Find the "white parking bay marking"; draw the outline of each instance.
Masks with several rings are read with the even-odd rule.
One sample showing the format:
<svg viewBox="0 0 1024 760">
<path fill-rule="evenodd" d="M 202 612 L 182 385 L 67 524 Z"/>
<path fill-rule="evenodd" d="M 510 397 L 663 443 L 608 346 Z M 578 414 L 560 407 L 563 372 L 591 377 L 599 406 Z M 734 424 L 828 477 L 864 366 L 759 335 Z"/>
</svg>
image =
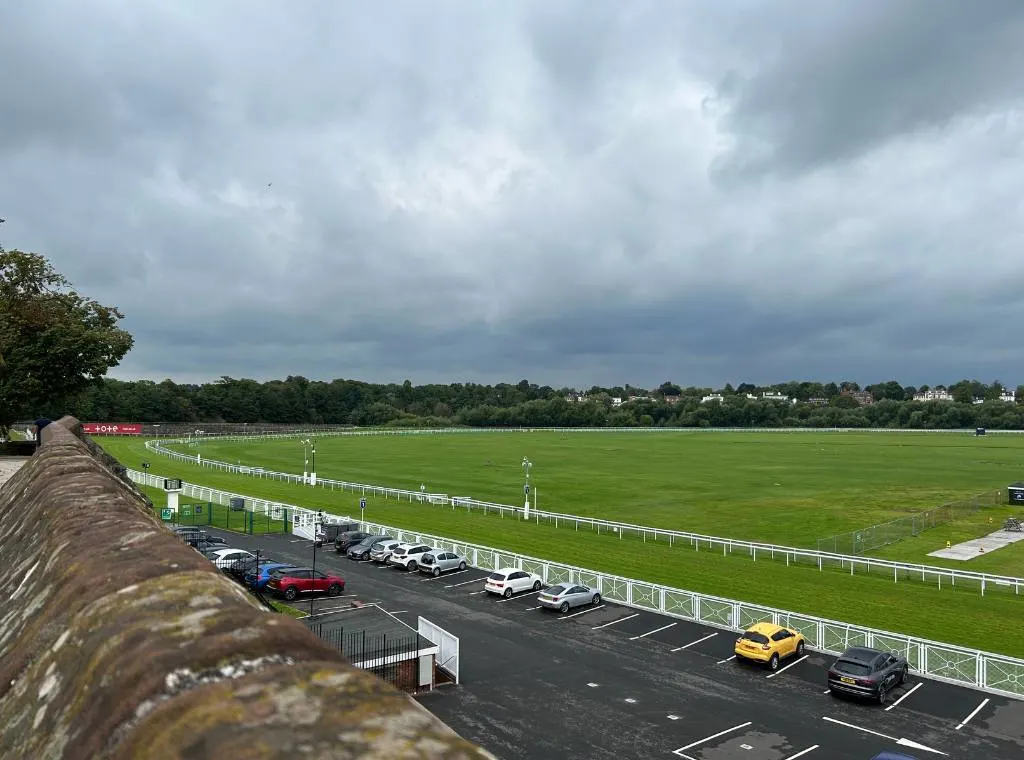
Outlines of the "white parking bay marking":
<svg viewBox="0 0 1024 760">
<path fill-rule="evenodd" d="M 630 637 L 630 640 L 634 640 L 642 638 L 667 629 L 678 624 L 674 622 L 669 624 L 645 633 L 635 636 Z"/>
<path fill-rule="evenodd" d="M 541 606 L 535 606 L 537 607 L 524 608 L 523 612 L 524 611 L 529 611 L 541 609 Z"/>
<path fill-rule="evenodd" d="M 963 727 L 979 713 L 985 706 L 989 702 L 989 698 L 985 698 L 961 723 L 956 726 L 955 730 L 959 730 Z"/>
<path fill-rule="evenodd" d="M 555 619 L 557 620 L 564 620 L 568 619 L 600 609 L 606 606 L 602 604 L 597 606 L 596 606 L 585 609 L 581 611 L 566 615 L 561 616 Z M 595 626 L 598 627 L 604 627 L 602 626 Z M 618 622 L 617 620 L 612 622 Z"/>
<path fill-rule="evenodd" d="M 639 616 L 639 613 L 635 613 L 615 620 L 610 622 L 593 627 L 593 629 L 597 629 L 607 627 Z"/>
<path fill-rule="evenodd" d="M 898 738 L 894 737 L 866 728 L 832 718 L 827 716 L 823 716 L 823 720 L 874 735 L 892 741 L 901 746 L 905 746 L 945 756 L 949 754 L 944 752 L 902 737 Z"/>
<path fill-rule="evenodd" d="M 467 572 L 468 572 L 468 568 L 464 570 L 459 570 L 449 573 L 448 576 L 439 575 L 435 577 L 429 577 L 420 581 L 423 582 L 437 580 L 441 579 L 443 577 L 449 577 Z"/>
<path fill-rule="evenodd" d="M 473 595 L 486 593 L 486 589 L 481 590 L 472 592 L 469 592 L 469 595 Z"/>
<path fill-rule="evenodd" d="M 712 633 L 708 635 L 682 646 L 675 648 L 670 651 L 674 652 L 681 651 L 713 637 L 719 635 L 716 633 Z"/>
<path fill-rule="evenodd" d="M 768 675 L 767 678 L 772 678 L 782 673 L 792 667 L 796 665 L 809 657 L 810 656 L 806 654 L 791 663 L 780 669 Z"/>
<path fill-rule="evenodd" d="M 682 753 L 686 750 L 707 742 L 724 735 L 746 727 L 751 725 L 752 721 L 748 721 L 743 723 L 691 743 L 673 751 L 672 753 L 685 757 Z"/>
<path fill-rule="evenodd" d="M 912 688 L 906 692 L 890 705 L 884 709 L 886 711 L 890 711 L 899 705 L 901 702 L 912 694 L 923 685 L 923 682 L 919 682 Z"/>
<path fill-rule="evenodd" d="M 735 654 L 731 656 L 722 660 L 720 660 L 715 664 L 722 664 L 731 660 L 735 659 L 736 655 Z"/>
<path fill-rule="evenodd" d="M 471 580 L 445 586 L 445 588 L 450 588 L 457 587 L 474 583 L 479 582 L 483 582 L 486 578 L 479 578 Z"/>
<path fill-rule="evenodd" d="M 541 590 L 536 590 L 505 598 L 499 600 L 500 602 L 504 602 L 511 601 L 514 599 L 519 599 L 535 594 L 539 594 Z"/>
<path fill-rule="evenodd" d="M 816 744 L 809 747 L 783 759 L 786 760 L 795 760 L 810 753 L 811 751 L 815 750 L 821 746 Z"/>
</svg>

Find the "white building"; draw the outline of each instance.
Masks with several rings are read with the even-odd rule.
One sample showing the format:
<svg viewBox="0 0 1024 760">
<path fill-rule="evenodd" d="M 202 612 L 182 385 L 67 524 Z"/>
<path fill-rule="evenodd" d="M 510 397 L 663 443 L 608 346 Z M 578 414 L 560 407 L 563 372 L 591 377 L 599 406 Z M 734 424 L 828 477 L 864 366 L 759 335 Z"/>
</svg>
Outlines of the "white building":
<svg viewBox="0 0 1024 760">
<path fill-rule="evenodd" d="M 1011 390 L 1004 390 L 1000 396 L 1000 401 L 1011 403 L 1016 403 L 1015 391 Z"/>
<path fill-rule="evenodd" d="M 768 401 L 775 401 L 783 403 L 795 403 L 795 400 L 791 400 L 788 396 L 774 391 L 767 391 L 762 393 L 762 399 Z"/>
<path fill-rule="evenodd" d="M 953 397 L 945 388 L 937 388 L 917 393 L 914 396 L 914 401 L 952 401 Z"/>
<path fill-rule="evenodd" d="M 724 397 L 719 393 L 714 393 L 709 395 L 705 396 L 701 399 L 701 403 L 707 403 L 713 401 L 717 401 L 720 403 L 724 403 Z"/>
</svg>

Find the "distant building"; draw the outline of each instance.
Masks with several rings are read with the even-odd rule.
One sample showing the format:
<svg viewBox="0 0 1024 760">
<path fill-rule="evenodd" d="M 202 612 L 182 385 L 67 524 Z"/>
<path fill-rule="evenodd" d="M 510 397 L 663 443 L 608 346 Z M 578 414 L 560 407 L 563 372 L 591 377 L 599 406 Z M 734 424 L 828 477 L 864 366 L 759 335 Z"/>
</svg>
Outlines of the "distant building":
<svg viewBox="0 0 1024 760">
<path fill-rule="evenodd" d="M 999 400 L 1003 402 L 1012 403 L 1016 403 L 1015 391 L 1011 390 L 1004 390 L 1001 394 Z"/>
<path fill-rule="evenodd" d="M 914 395 L 914 401 L 952 401 L 953 397 L 945 388 L 938 388 L 920 392 Z"/>
<path fill-rule="evenodd" d="M 775 401 L 783 403 L 795 403 L 795 400 L 783 394 L 773 391 L 767 391 L 762 393 L 762 399 L 768 401 Z"/>
<path fill-rule="evenodd" d="M 611 403 L 613 407 L 617 407 L 622 405 L 623 401 L 621 397 L 611 397 Z"/>
<path fill-rule="evenodd" d="M 663 398 L 665 404 L 670 405 L 674 405 L 678 404 L 682 397 L 677 395 L 670 395 Z"/>
<path fill-rule="evenodd" d="M 701 404 L 706 403 L 713 401 L 716 401 L 720 403 L 724 403 L 724 397 L 719 393 L 715 393 L 703 397 L 701 400 Z"/>
<path fill-rule="evenodd" d="M 859 405 L 864 406 L 870 405 L 874 403 L 874 400 L 870 392 L 866 391 L 843 390 L 840 395 L 849 396 L 857 401 Z"/>
<path fill-rule="evenodd" d="M 828 405 L 829 401 L 826 397 L 812 397 L 807 400 L 808 404 L 821 406 Z"/>
</svg>

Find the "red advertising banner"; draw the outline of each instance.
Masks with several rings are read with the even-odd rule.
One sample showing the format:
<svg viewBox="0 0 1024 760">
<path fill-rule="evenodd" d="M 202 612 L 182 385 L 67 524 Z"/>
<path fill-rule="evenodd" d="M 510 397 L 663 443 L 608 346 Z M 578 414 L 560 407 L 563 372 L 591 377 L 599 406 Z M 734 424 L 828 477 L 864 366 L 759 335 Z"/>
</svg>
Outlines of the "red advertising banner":
<svg viewBox="0 0 1024 760">
<path fill-rule="evenodd" d="M 86 434 L 93 435 L 141 435 L 142 431 L 142 425 L 131 423 L 83 423 L 83 429 Z"/>
</svg>

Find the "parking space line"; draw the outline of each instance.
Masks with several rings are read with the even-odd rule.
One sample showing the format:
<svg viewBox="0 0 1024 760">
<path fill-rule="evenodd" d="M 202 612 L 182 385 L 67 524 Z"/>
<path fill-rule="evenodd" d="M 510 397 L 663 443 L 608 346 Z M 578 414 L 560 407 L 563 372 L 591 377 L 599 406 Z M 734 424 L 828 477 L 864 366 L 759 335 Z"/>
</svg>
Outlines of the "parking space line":
<svg viewBox="0 0 1024 760">
<path fill-rule="evenodd" d="M 469 592 L 469 595 L 473 595 L 486 593 L 486 589 L 481 590 L 472 592 Z"/>
<path fill-rule="evenodd" d="M 500 602 L 504 602 L 511 601 L 515 599 L 520 599 L 535 594 L 539 594 L 540 590 L 532 591 L 512 596 L 498 600 Z"/>
<path fill-rule="evenodd" d="M 961 723 L 956 726 L 955 730 L 959 730 L 963 727 L 979 713 L 986 705 L 990 701 L 989 698 L 985 698 Z"/>
<path fill-rule="evenodd" d="M 669 624 L 637 636 L 630 637 L 630 640 L 636 640 L 653 634 L 667 629 L 678 624 L 674 622 Z"/>
<path fill-rule="evenodd" d="M 889 711 L 893 709 L 923 685 L 923 682 L 918 682 L 915 686 L 906 692 L 902 695 L 897 700 L 887 707 L 886 706 L 885 711 Z"/>
<path fill-rule="evenodd" d="M 464 570 L 458 570 L 450 573 L 446 576 L 442 574 L 435 577 L 429 577 L 420 581 L 425 582 L 429 581 L 438 580 L 442 578 L 446 578 L 463 573 L 468 572 L 468 569 Z"/>
<path fill-rule="evenodd" d="M 803 656 L 782 668 L 768 675 L 767 678 L 772 678 L 784 672 L 790 668 L 798 664 L 810 656 L 805 654 Z"/>
<path fill-rule="evenodd" d="M 823 720 L 867 733 L 895 742 L 897 745 L 904 746 L 948 757 L 948 753 L 942 751 L 903 737 L 896 738 L 876 731 L 832 718 L 827 716 L 823 716 Z"/>
<path fill-rule="evenodd" d="M 606 607 L 602 604 L 581 611 L 566 615 L 556 618 L 556 620 L 565 620 L 571 618 L 597 610 Z M 603 626 L 595 626 L 598 627 L 605 627 Z M 618 622 L 617 620 L 612 622 Z"/>
<path fill-rule="evenodd" d="M 686 750 L 707 742 L 724 735 L 745 727 L 751 725 L 752 721 L 748 721 L 743 723 L 691 743 L 673 751 L 673 753 L 684 757 L 687 757 L 681 753 Z"/>
<path fill-rule="evenodd" d="M 722 664 L 731 660 L 735 659 L 736 655 L 734 653 L 734 655 L 719 661 L 715 664 Z"/>
<path fill-rule="evenodd" d="M 784 759 L 785 760 L 795 760 L 798 758 L 808 754 L 812 751 L 820 747 L 821 746 L 816 744 L 809 747 L 803 750 Z"/>
<path fill-rule="evenodd" d="M 445 586 L 445 588 L 450 588 L 457 587 L 470 584 L 475 582 L 479 582 L 485 580 L 483 577 L 479 579 L 475 579 Z"/>
<path fill-rule="evenodd" d="M 637 617 L 641 613 L 635 613 L 622 618 L 620 618 L 615 620 L 601 625 L 595 626 L 591 629 L 597 629 L 606 627 Z"/>
<path fill-rule="evenodd" d="M 707 640 L 713 637 L 719 635 L 715 632 L 682 646 L 672 649 L 671 652 L 675 652 L 683 650 L 688 648 L 694 645 Z"/>
<path fill-rule="evenodd" d="M 530 611 L 534 610 L 541 609 L 541 606 L 539 606 L 535 607 L 526 608 L 522 611 Z"/>
</svg>

